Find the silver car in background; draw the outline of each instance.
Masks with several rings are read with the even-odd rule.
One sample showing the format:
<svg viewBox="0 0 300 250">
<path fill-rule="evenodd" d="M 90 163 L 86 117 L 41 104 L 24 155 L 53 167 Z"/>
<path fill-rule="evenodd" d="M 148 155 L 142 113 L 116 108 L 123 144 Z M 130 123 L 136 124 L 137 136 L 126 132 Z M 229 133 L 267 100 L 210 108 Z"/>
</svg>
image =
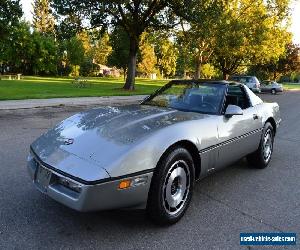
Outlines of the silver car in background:
<svg viewBox="0 0 300 250">
<path fill-rule="evenodd" d="M 148 97 L 139 105 L 99 107 L 76 114 L 58 124 L 32 143 L 28 160 L 28 171 L 35 187 L 40 191 L 55 200 L 73 209 L 85 212 L 90 211 L 123 208 L 145 208 L 150 218 L 161 224 L 171 224 L 176 222 L 183 216 L 191 201 L 195 182 L 214 172 L 227 166 L 246 156 L 252 168 L 264 168 L 268 166 L 272 156 L 274 139 L 281 120 L 278 103 L 265 103 L 244 85 L 226 81 L 178 81 L 170 82 Z"/>
<path fill-rule="evenodd" d="M 230 80 L 238 82 L 244 84 L 251 90 L 255 93 L 260 93 L 260 83 L 256 76 L 246 76 L 234 75 L 229 77 Z"/>
<path fill-rule="evenodd" d="M 272 81 L 266 80 L 268 81 L 263 81 L 260 87 L 261 91 L 262 92 L 266 92 L 274 94 L 276 94 L 280 92 L 283 92 L 283 85 L 278 83 L 274 81 Z"/>
</svg>

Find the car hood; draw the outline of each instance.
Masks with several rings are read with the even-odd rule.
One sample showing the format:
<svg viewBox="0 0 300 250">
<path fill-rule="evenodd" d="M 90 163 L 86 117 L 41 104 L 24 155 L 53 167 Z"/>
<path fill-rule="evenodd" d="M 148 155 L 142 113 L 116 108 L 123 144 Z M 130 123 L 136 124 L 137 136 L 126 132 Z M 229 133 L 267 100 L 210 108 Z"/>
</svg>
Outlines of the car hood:
<svg viewBox="0 0 300 250">
<path fill-rule="evenodd" d="M 96 169 L 101 168 L 106 170 L 105 166 L 127 153 L 129 149 L 147 137 L 159 130 L 177 123 L 206 117 L 207 115 L 189 112 L 183 112 L 167 108 L 163 108 L 141 105 L 129 105 L 131 106 L 97 108 L 79 113 L 63 121 L 47 132 L 35 141 L 31 147 L 41 160 L 50 165 L 63 171 L 72 171 L 73 166 L 67 169 L 60 164 L 71 157 L 87 161 L 91 164 L 94 164 Z M 84 169 L 84 166 L 79 167 Z"/>
</svg>

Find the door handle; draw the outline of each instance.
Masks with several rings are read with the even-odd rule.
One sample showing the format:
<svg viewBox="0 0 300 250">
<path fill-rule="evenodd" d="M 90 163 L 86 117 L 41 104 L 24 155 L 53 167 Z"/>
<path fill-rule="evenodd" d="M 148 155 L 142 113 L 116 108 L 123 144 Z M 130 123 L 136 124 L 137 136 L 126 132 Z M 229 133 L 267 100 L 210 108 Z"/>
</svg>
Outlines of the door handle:
<svg viewBox="0 0 300 250">
<path fill-rule="evenodd" d="M 253 114 L 253 119 L 256 120 L 259 118 L 257 114 Z"/>
</svg>

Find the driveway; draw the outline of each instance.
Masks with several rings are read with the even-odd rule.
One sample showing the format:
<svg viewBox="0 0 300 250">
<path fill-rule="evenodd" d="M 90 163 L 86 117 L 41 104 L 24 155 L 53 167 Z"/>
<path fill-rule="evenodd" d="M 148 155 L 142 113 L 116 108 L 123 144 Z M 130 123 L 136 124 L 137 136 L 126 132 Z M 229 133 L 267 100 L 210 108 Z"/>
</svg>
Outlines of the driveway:
<svg viewBox="0 0 300 250">
<path fill-rule="evenodd" d="M 193 200 L 186 214 L 180 222 L 170 227 L 159 227 L 154 225 L 146 219 L 143 211 L 131 211 L 121 210 L 91 213 L 79 213 L 63 206 L 35 190 L 26 172 L 25 163 L 30 143 L 37 137 L 59 121 L 87 107 L 57 107 L 6 111 L 0 109 L 0 249 L 115 249 L 244 249 L 239 244 L 239 233 L 244 232 L 296 232 L 299 239 L 300 227 L 300 97 L 300 92 L 288 92 L 281 95 L 272 96 L 267 94 L 260 96 L 266 101 L 276 101 L 280 104 L 283 121 L 276 138 L 274 155 L 270 167 L 262 170 L 248 168 L 246 161 L 242 160 L 220 172 L 211 175 L 200 182 L 196 185 Z"/>
</svg>

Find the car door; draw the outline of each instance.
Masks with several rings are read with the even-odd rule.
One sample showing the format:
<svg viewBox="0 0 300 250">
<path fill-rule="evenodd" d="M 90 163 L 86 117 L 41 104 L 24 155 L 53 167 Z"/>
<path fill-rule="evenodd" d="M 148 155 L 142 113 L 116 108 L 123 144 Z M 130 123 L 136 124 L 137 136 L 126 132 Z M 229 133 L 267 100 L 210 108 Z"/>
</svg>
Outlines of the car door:
<svg viewBox="0 0 300 250">
<path fill-rule="evenodd" d="M 271 83 L 267 81 L 265 82 L 261 85 L 261 91 L 266 92 L 270 91 L 271 87 Z"/>
<path fill-rule="evenodd" d="M 234 162 L 257 149 L 260 136 L 260 120 L 256 112 L 256 108 L 252 106 L 249 98 L 246 92 L 243 87 L 244 86 L 237 85 L 233 86 L 228 86 L 228 90 L 226 100 L 225 108 L 230 104 L 239 106 L 243 111 L 243 115 L 235 115 L 229 118 L 225 117 L 225 115 L 219 117 L 218 128 L 218 158 L 216 168 L 221 168 L 226 166 Z"/>
<path fill-rule="evenodd" d="M 267 84 L 267 82 L 263 82 L 260 87 L 260 88 L 262 92 L 266 91 L 267 87 L 268 82 Z"/>
</svg>

